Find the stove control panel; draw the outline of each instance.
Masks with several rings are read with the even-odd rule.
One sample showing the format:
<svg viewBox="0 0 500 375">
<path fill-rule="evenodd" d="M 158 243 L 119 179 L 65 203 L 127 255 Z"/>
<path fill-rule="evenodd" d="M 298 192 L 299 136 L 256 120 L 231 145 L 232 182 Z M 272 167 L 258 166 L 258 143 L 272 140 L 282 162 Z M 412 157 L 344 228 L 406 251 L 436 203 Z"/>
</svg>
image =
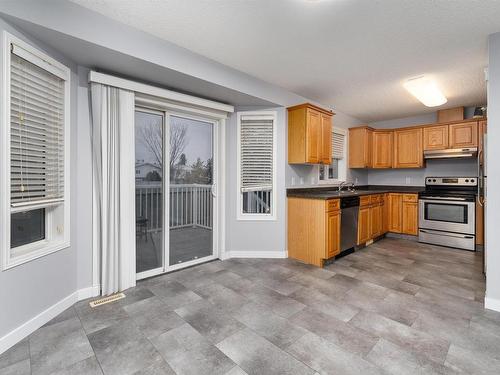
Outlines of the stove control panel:
<svg viewBox="0 0 500 375">
<path fill-rule="evenodd" d="M 477 181 L 478 181 L 477 177 L 426 177 L 426 186 L 477 186 Z"/>
</svg>

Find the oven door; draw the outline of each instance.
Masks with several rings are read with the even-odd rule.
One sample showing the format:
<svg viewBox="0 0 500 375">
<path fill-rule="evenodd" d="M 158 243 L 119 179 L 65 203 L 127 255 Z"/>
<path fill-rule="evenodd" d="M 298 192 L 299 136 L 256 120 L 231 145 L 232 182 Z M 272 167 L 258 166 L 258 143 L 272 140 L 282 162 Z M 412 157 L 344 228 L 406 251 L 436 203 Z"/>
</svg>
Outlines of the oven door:
<svg viewBox="0 0 500 375">
<path fill-rule="evenodd" d="M 447 198 L 440 198 L 436 197 L 431 199 L 419 199 L 419 228 L 438 230 L 467 234 L 475 234 L 475 202 L 469 202 L 465 200 L 459 200 Z"/>
</svg>

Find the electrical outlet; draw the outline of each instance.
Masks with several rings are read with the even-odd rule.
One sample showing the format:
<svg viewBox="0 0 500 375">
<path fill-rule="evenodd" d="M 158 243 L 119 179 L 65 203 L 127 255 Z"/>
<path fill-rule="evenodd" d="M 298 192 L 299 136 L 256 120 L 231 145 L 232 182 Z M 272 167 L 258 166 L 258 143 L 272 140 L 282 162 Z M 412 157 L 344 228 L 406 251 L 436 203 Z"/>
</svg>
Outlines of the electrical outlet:
<svg viewBox="0 0 500 375">
<path fill-rule="evenodd" d="M 407 176 L 405 178 L 405 182 L 407 185 L 411 184 L 411 177 Z"/>
<path fill-rule="evenodd" d="M 304 183 L 304 178 L 302 177 L 301 176 L 299 181 L 300 185 L 303 185 Z"/>
<path fill-rule="evenodd" d="M 291 185 L 294 186 L 296 182 L 295 180 L 295 176 L 292 176 L 291 181 Z"/>
</svg>

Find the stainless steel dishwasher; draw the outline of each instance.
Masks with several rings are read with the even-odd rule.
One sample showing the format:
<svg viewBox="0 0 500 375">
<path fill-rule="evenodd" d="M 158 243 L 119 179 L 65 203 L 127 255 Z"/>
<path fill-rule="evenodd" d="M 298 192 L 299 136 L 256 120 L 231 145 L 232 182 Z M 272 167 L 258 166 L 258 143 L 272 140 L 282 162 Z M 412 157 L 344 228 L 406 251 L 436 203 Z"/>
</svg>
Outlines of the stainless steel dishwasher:
<svg viewBox="0 0 500 375">
<path fill-rule="evenodd" d="M 342 197 L 341 200 L 341 242 L 341 252 L 355 247 L 357 243 L 358 216 L 359 208 L 359 203 L 360 201 L 359 196 L 355 196 L 351 197 Z"/>
</svg>

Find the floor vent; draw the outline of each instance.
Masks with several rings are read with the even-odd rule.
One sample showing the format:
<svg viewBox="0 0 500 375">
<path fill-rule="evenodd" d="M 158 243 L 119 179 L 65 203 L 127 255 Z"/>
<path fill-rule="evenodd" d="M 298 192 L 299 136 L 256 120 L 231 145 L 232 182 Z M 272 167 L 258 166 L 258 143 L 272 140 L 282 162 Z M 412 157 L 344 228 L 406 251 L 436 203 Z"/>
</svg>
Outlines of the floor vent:
<svg viewBox="0 0 500 375">
<path fill-rule="evenodd" d="M 121 293 L 117 293 L 97 300 L 95 300 L 89 303 L 89 305 L 93 308 L 97 307 L 101 305 L 109 303 L 125 298 L 125 294 Z"/>
</svg>

